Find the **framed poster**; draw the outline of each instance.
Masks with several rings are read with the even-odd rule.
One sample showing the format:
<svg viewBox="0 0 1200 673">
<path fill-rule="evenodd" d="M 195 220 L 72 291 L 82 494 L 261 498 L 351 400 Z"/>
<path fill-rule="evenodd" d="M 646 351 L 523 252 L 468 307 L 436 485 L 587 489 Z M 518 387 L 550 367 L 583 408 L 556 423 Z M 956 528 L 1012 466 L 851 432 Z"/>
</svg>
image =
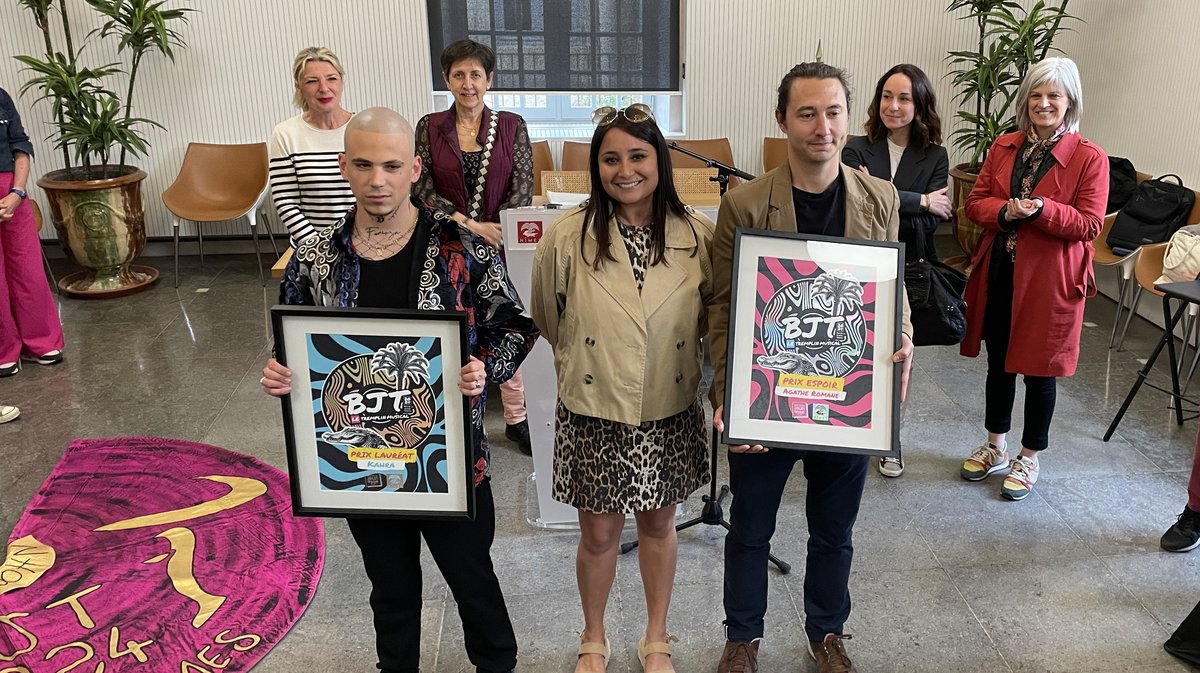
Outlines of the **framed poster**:
<svg viewBox="0 0 1200 673">
<path fill-rule="evenodd" d="M 281 398 L 294 512 L 299 515 L 321 516 L 474 517 L 471 403 L 457 388 L 461 367 L 468 361 L 467 317 L 462 312 L 274 306 L 271 310 L 277 360 L 292 370 L 291 394 Z"/>
<path fill-rule="evenodd" d="M 900 370 L 890 359 L 901 343 L 904 246 L 899 243 L 867 241 L 740 228 L 735 233 L 726 378 L 724 444 L 742 444 L 899 457 Z"/>
</svg>

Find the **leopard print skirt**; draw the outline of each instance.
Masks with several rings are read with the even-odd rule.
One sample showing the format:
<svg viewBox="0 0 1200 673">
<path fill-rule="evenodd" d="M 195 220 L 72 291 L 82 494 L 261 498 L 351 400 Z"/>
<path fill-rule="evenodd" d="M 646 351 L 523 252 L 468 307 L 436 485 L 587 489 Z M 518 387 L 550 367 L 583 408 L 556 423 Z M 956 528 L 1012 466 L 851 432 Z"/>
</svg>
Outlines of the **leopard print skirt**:
<svg viewBox="0 0 1200 673">
<path fill-rule="evenodd" d="M 619 513 L 653 510 L 682 502 L 709 479 L 709 447 L 702 404 L 698 400 L 684 411 L 664 419 L 646 422 L 636 426 L 573 413 L 559 401 L 556 414 L 553 496 L 556 500 L 592 513 Z"/>
</svg>

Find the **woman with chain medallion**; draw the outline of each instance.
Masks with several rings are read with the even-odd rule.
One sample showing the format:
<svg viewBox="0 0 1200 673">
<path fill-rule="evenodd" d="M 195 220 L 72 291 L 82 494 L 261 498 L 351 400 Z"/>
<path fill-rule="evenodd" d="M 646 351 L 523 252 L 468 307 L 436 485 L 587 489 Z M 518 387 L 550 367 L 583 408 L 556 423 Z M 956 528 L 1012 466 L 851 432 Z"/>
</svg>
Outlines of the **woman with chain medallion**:
<svg viewBox="0 0 1200 673">
<path fill-rule="evenodd" d="M 533 192 L 533 158 L 525 122 L 519 115 L 491 110 L 485 103 L 485 96 L 492 85 L 496 58 L 491 48 L 464 38 L 445 47 L 440 59 L 443 77 L 455 100 L 450 109 L 424 116 L 416 126 L 417 152 L 423 163 L 423 170 L 413 192 L 428 206 L 441 211 L 497 248 L 501 247 L 502 239 L 499 213 L 505 209 L 529 206 Z M 500 388 L 506 424 L 506 435 L 525 455 L 532 455 L 522 379 L 519 373 Z"/>
</svg>

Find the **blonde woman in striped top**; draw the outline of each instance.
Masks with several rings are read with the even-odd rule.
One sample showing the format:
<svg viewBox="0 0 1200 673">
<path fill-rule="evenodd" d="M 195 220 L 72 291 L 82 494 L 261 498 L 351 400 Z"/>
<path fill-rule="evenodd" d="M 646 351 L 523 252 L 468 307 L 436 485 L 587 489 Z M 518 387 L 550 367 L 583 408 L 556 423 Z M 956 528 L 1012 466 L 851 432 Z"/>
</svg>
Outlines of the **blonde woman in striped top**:
<svg viewBox="0 0 1200 673">
<path fill-rule="evenodd" d="M 344 147 L 344 128 L 353 115 L 341 106 L 344 70 L 337 56 L 326 47 L 307 47 L 297 54 L 292 69 L 295 85 L 293 103 L 301 113 L 278 124 L 273 131 L 270 146 L 270 181 L 271 195 L 281 221 L 288 230 L 292 245 L 296 246 L 320 229 L 336 223 L 354 203 L 354 197 L 340 173 L 338 158 Z"/>
</svg>

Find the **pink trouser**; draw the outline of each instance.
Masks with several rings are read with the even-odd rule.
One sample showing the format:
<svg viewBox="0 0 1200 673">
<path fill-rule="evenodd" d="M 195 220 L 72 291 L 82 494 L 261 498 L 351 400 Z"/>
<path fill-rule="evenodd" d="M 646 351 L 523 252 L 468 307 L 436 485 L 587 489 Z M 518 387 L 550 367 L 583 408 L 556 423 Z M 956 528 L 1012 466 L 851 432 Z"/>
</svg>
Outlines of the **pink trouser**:
<svg viewBox="0 0 1200 673">
<path fill-rule="evenodd" d="M 1198 432 L 1197 440 L 1193 459 L 1193 463 L 1188 485 L 1188 501 L 1187 505 L 1188 509 L 1196 512 L 1200 512 L 1200 432 Z"/>
<path fill-rule="evenodd" d="M 526 412 L 522 371 L 518 369 L 514 376 L 508 381 L 499 385 L 506 425 L 514 425 L 526 420 Z"/>
<path fill-rule="evenodd" d="M 21 355 L 39 356 L 54 350 L 62 350 L 64 343 L 63 331 L 43 266 L 41 246 L 30 204 L 24 200 L 17 209 L 12 219 L 0 222 L 0 365 L 18 361 Z M 12 185 L 13 173 L 0 173 L 0 194 L 7 194 Z"/>
</svg>

